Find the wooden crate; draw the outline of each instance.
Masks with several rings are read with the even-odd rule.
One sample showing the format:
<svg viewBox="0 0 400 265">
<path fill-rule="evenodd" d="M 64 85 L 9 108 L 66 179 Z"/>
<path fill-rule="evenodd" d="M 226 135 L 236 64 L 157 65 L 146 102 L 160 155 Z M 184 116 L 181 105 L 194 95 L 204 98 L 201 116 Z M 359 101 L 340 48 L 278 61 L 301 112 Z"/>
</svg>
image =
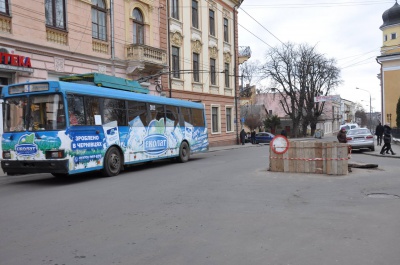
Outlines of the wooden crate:
<svg viewBox="0 0 400 265">
<path fill-rule="evenodd" d="M 325 174 L 332 175 L 348 175 L 348 145 L 346 144 L 334 142 L 298 141 L 289 140 L 289 149 L 283 154 L 275 154 L 270 145 L 270 158 L 269 156 L 270 171 L 277 172 L 309 173 Z"/>
</svg>

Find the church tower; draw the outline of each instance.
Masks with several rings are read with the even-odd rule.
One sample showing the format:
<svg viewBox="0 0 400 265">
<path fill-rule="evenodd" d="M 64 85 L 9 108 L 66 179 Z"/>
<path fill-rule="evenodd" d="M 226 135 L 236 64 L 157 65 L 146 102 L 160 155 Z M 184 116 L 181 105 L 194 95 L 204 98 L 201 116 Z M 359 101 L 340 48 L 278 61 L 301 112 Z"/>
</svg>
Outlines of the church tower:
<svg viewBox="0 0 400 265">
<path fill-rule="evenodd" d="M 397 2 L 389 9 L 382 14 L 383 23 L 380 27 L 383 34 L 383 44 L 381 48 L 381 55 L 377 57 L 377 61 L 381 64 L 381 72 L 380 76 L 381 82 L 382 110 L 382 121 L 385 123 L 389 123 L 391 127 L 396 127 L 396 109 L 397 103 L 400 97 L 400 6 Z"/>
</svg>

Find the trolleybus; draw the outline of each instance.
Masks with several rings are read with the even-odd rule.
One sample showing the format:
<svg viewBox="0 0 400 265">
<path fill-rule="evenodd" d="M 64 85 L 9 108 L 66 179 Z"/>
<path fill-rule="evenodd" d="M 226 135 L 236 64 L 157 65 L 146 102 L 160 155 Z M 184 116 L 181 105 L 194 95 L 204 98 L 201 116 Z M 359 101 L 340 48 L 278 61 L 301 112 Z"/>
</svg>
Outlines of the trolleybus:
<svg viewBox="0 0 400 265">
<path fill-rule="evenodd" d="M 5 86 L 2 91 L 2 98 L 4 102 L 2 148 L 2 169 L 6 174 L 50 173 L 57 177 L 98 170 L 105 176 L 115 176 L 128 165 L 160 159 L 175 158 L 181 162 L 188 161 L 191 154 L 207 151 L 209 145 L 204 107 L 203 104 L 188 101 L 126 91 L 92 85 L 57 81 L 38 81 Z"/>
</svg>

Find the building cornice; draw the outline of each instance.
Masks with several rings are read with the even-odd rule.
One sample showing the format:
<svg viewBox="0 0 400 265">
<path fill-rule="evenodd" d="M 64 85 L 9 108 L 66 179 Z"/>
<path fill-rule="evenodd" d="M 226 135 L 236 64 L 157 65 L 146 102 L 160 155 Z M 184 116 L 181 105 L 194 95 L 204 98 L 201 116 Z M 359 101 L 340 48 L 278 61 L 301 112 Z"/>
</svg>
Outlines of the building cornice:
<svg viewBox="0 0 400 265">
<path fill-rule="evenodd" d="M 400 54 L 388 54 L 390 55 L 386 55 L 378 56 L 377 59 L 379 62 L 385 62 L 397 60 L 400 60 Z"/>
</svg>

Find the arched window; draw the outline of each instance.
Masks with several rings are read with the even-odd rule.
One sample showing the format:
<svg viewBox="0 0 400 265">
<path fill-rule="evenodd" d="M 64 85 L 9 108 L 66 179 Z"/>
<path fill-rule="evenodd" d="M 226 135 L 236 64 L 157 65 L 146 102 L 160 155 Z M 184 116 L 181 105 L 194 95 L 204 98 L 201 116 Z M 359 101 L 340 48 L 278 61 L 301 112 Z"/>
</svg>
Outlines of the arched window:
<svg viewBox="0 0 400 265">
<path fill-rule="evenodd" d="M 107 40 L 106 21 L 106 6 L 104 0 L 91 0 L 92 4 L 92 36 L 93 38 L 105 41 Z"/>
<path fill-rule="evenodd" d="M 137 8 L 136 7 L 133 11 L 132 18 L 133 16 L 133 43 L 136 44 L 144 44 L 144 24 L 142 12 Z"/>
</svg>

